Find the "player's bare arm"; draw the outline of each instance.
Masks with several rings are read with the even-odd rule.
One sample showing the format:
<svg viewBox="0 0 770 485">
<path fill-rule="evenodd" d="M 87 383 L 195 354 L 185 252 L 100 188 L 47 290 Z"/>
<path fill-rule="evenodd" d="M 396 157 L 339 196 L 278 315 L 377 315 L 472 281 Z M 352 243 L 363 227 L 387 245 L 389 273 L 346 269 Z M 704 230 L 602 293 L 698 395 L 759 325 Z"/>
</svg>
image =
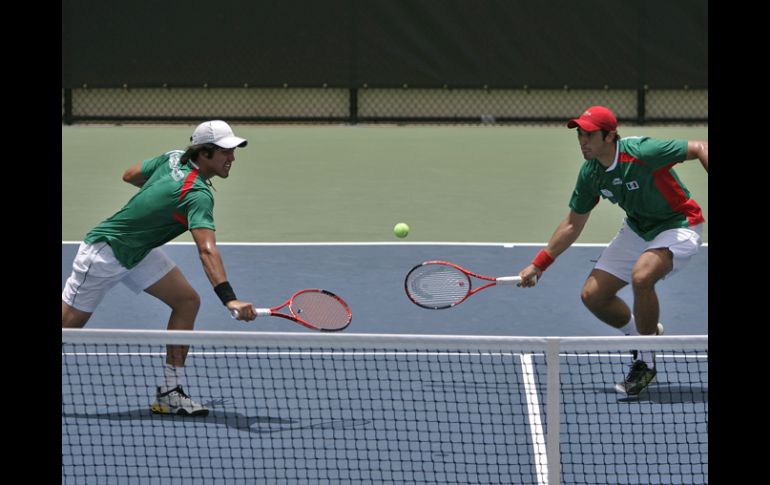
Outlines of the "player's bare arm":
<svg viewBox="0 0 770 485">
<path fill-rule="evenodd" d="M 556 229 L 550 239 L 546 248 L 548 252 L 553 258 L 557 257 L 572 245 L 578 238 L 582 232 L 591 213 L 579 214 L 571 209 L 565 218 Z"/>
<path fill-rule="evenodd" d="M 219 284 L 228 281 L 221 256 L 216 245 L 215 231 L 205 228 L 191 229 L 191 233 L 198 250 L 199 256 L 205 272 L 211 284 L 215 287 Z"/>
<path fill-rule="evenodd" d="M 705 170 L 708 172 L 708 141 L 688 141 L 687 160 L 692 160 L 697 158 L 701 163 Z"/>
<path fill-rule="evenodd" d="M 221 255 L 216 245 L 215 231 L 205 228 L 196 228 L 190 230 L 197 248 L 203 268 L 211 284 L 215 288 L 222 283 L 227 282 L 227 277 Z M 238 310 L 239 314 L 238 320 L 253 320 L 256 316 L 253 305 L 250 303 L 237 300 L 231 300 L 225 306 L 231 310 Z"/>
<path fill-rule="evenodd" d="M 566 217 L 557 227 L 544 250 L 549 255 L 552 260 L 556 258 L 574 243 L 582 232 L 591 213 L 580 214 L 572 210 L 570 210 Z M 544 270 L 540 268 L 533 263 L 528 266 L 518 274 L 523 279 L 519 285 L 520 287 L 533 287 L 542 275 Z"/>
<path fill-rule="evenodd" d="M 140 162 L 130 167 L 125 171 L 123 175 L 122 180 L 135 186 L 141 188 L 148 179 L 141 171 L 142 163 Z"/>
</svg>

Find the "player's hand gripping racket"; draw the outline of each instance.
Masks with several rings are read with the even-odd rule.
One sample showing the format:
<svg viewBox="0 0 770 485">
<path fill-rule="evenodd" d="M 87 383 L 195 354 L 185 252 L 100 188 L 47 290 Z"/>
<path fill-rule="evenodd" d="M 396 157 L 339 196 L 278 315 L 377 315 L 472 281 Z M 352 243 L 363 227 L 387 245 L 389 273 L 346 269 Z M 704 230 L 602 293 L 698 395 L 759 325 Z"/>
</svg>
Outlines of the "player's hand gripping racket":
<svg viewBox="0 0 770 485">
<path fill-rule="evenodd" d="M 327 331 L 340 331 L 347 327 L 353 318 L 348 304 L 338 296 L 328 291 L 320 289 L 304 289 L 297 292 L 281 305 L 270 308 L 256 308 L 256 316 L 272 316 L 288 319 L 314 330 Z M 288 305 L 290 314 L 282 313 L 276 311 Z M 231 310 L 231 317 L 238 318 L 238 310 Z"/>
<path fill-rule="evenodd" d="M 406 293 L 409 298 L 414 304 L 427 309 L 445 309 L 458 305 L 474 294 L 491 286 L 518 284 L 521 280 L 520 276 L 491 277 L 479 275 L 452 263 L 444 261 L 433 260 L 424 262 L 412 268 L 406 276 L 404 284 Z M 471 277 L 491 282 L 473 289 Z"/>
</svg>

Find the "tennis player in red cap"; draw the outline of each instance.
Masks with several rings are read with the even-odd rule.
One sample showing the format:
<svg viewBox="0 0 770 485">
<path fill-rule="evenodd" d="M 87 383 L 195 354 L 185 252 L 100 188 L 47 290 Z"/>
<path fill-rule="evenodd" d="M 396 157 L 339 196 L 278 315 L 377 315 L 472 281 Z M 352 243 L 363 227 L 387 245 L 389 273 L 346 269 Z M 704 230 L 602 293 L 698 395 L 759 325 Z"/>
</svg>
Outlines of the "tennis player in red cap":
<svg viewBox="0 0 770 485">
<path fill-rule="evenodd" d="M 556 258 L 574 243 L 582 232 L 592 210 L 602 198 L 625 210 L 624 222 L 618 233 L 601 255 L 582 288 L 581 297 L 586 306 L 597 318 L 628 335 L 654 335 L 663 333 L 663 327 L 659 322 L 659 304 L 655 289 L 656 282 L 682 269 L 699 250 L 704 219 L 700 208 L 673 169 L 676 164 L 696 158 L 708 172 L 708 141 L 691 141 L 682 139 L 662 140 L 643 136 L 621 138 L 617 130 L 617 119 L 611 110 L 602 106 L 591 106 L 578 117 L 567 122 L 567 128 L 575 129 L 584 160 L 569 205 L 570 211 L 553 233 L 546 247 L 537 254 L 532 263 L 520 272 L 522 287 L 533 287 Z M 633 352 L 634 359 L 627 377 L 619 386 L 629 395 L 638 395 L 656 376 L 654 353 L 646 351 Z M 633 311 L 616 293 L 629 283 L 633 288 Z"/>
</svg>

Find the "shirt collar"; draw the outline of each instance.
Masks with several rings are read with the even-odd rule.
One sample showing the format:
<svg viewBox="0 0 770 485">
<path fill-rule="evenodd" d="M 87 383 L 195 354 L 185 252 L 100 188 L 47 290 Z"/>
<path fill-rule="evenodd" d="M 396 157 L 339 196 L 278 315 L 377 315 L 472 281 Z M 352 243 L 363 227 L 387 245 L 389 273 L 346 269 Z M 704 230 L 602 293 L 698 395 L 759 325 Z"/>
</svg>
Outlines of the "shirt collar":
<svg viewBox="0 0 770 485">
<path fill-rule="evenodd" d="M 619 146 L 620 144 L 618 140 L 616 143 L 616 149 L 614 158 L 613 162 L 610 167 L 606 168 L 606 172 L 609 172 L 615 169 L 617 165 L 619 157 Z"/>
</svg>

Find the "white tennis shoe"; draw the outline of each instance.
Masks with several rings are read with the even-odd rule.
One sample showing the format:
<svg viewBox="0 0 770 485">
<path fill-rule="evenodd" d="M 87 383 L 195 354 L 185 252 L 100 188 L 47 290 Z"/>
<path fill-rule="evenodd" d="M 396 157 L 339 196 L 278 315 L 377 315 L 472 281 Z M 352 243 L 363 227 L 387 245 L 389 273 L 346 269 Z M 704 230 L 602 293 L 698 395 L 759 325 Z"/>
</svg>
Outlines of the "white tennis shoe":
<svg viewBox="0 0 770 485">
<path fill-rule="evenodd" d="M 156 401 L 152 403 L 150 407 L 152 412 L 156 414 L 168 414 L 198 416 L 207 416 L 209 412 L 208 408 L 192 400 L 183 390 L 181 386 L 178 386 L 162 394 L 160 387 L 157 388 Z"/>
</svg>

